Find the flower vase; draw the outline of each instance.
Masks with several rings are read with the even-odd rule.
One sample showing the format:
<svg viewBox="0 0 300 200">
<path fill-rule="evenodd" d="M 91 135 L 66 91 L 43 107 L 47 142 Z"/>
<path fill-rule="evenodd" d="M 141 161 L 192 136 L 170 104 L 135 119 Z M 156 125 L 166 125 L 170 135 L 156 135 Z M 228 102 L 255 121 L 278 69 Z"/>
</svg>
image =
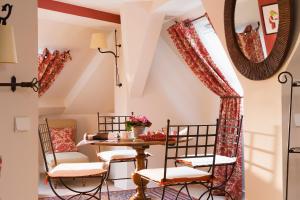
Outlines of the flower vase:
<svg viewBox="0 0 300 200">
<path fill-rule="evenodd" d="M 143 134 L 145 130 L 145 126 L 136 126 L 132 127 L 132 130 L 134 134 L 134 138 L 137 139 L 139 135 Z"/>
</svg>

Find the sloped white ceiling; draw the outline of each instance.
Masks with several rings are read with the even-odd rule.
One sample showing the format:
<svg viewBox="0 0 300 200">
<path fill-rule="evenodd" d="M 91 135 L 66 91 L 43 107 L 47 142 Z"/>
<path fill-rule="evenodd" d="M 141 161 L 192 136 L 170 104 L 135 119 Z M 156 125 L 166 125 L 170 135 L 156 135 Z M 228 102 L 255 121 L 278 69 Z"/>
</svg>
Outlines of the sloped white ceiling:
<svg viewBox="0 0 300 200">
<path fill-rule="evenodd" d="M 99 111 L 102 112 L 112 112 L 114 108 L 114 86 L 113 77 L 114 67 L 112 57 L 100 54 L 95 50 L 89 48 L 90 39 L 91 33 L 102 31 L 94 28 L 89 28 L 85 26 L 81 26 L 54 21 L 46 19 L 39 19 L 38 29 L 39 33 L 38 44 L 40 50 L 47 48 L 51 50 L 70 50 L 72 58 L 72 61 L 67 62 L 63 70 L 54 83 L 44 96 L 41 97 L 39 102 L 41 109 L 47 108 L 51 109 L 65 107 L 64 112 L 75 114 L 93 114 Z M 65 104 L 65 100 L 69 93 L 76 88 L 74 88 L 75 83 L 79 80 L 95 56 L 99 56 L 99 61 L 93 64 L 94 71 L 85 84 L 81 86 L 75 98 L 67 105 Z M 62 113 L 62 108 L 58 110 Z"/>
</svg>

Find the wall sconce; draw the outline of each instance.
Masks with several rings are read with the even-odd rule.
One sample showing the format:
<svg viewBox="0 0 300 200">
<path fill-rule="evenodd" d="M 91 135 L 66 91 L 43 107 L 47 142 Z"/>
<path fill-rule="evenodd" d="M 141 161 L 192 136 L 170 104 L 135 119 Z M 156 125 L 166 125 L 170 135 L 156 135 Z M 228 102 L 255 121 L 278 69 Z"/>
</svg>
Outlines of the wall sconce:
<svg viewBox="0 0 300 200">
<path fill-rule="evenodd" d="M 2 6 L 2 11 L 6 11 L 7 15 L 4 17 L 0 17 L 0 63 L 16 63 L 18 62 L 14 35 L 13 27 L 9 25 L 7 25 L 7 20 L 10 16 L 12 11 L 13 6 L 9 4 L 6 4 Z M 37 92 L 39 88 L 39 84 L 36 78 L 35 78 L 30 82 L 24 82 L 18 83 L 16 82 L 16 78 L 17 77 L 13 76 L 10 83 L 0 83 L 1 88 L 2 87 L 10 87 L 13 92 L 15 91 L 17 86 L 22 87 L 28 87 L 32 88 L 35 92 Z"/>
<path fill-rule="evenodd" d="M 121 46 L 121 44 L 118 44 L 117 41 L 117 30 L 115 30 L 115 52 L 111 51 L 103 51 L 100 49 L 106 49 L 107 47 L 107 40 L 105 34 L 101 33 L 96 33 L 92 34 L 91 42 L 90 44 L 90 48 L 95 49 L 99 49 L 97 50 L 101 53 L 108 53 L 112 54 L 115 58 L 115 62 L 116 78 L 116 86 L 121 87 L 122 85 L 121 81 L 120 83 L 118 64 L 118 60 L 119 56 L 118 48 L 122 47 Z"/>
</svg>

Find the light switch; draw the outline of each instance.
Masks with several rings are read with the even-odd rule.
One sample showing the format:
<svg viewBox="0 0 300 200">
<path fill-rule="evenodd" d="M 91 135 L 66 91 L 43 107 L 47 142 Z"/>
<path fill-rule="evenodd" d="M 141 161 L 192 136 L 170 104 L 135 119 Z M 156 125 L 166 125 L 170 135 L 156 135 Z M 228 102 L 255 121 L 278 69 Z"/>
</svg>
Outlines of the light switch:
<svg viewBox="0 0 300 200">
<path fill-rule="evenodd" d="M 294 114 L 294 116 L 295 126 L 298 127 L 300 126 L 300 113 L 298 113 Z"/>
<path fill-rule="evenodd" d="M 29 117 L 15 117 L 15 131 L 18 132 L 25 132 L 30 131 L 31 127 L 31 121 Z"/>
</svg>

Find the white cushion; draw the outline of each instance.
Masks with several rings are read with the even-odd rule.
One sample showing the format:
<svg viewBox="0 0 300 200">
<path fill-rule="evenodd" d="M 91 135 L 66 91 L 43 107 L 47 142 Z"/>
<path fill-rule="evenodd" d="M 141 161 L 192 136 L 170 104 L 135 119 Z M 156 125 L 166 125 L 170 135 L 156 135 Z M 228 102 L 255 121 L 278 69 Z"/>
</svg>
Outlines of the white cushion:
<svg viewBox="0 0 300 200">
<path fill-rule="evenodd" d="M 213 157 L 199 157 L 197 158 L 187 158 L 177 159 L 176 161 L 180 163 L 186 164 L 194 167 L 209 166 L 211 166 L 213 163 Z M 218 155 L 216 155 L 215 160 L 215 165 L 221 165 L 232 164 L 236 162 L 236 157 L 229 157 Z"/>
<path fill-rule="evenodd" d="M 170 168 L 167 168 L 167 173 L 166 180 L 167 181 L 163 182 L 164 174 L 164 168 L 148 169 L 144 169 L 137 172 L 137 173 L 146 178 L 159 183 L 162 185 L 170 183 L 177 183 L 195 181 L 205 181 L 209 179 L 211 175 L 207 172 L 200 170 L 188 167 L 174 167 Z"/>
<path fill-rule="evenodd" d="M 57 162 L 57 164 L 66 163 L 84 163 L 89 162 L 89 158 L 85 155 L 79 152 L 61 152 L 59 153 L 55 153 L 56 158 Z M 46 159 L 48 163 L 48 164 L 51 168 L 55 167 L 54 157 L 53 157 L 52 153 L 46 155 Z"/>
<path fill-rule="evenodd" d="M 104 173 L 107 171 L 107 164 L 103 162 L 95 162 L 93 163 L 66 163 L 60 164 L 58 165 L 48 172 L 48 175 L 51 177 L 80 177 L 98 175 Z"/>
<path fill-rule="evenodd" d="M 123 160 L 131 159 L 135 159 L 137 154 L 135 150 L 113 150 L 111 151 L 104 151 L 97 154 L 97 155 L 100 159 L 105 161 L 120 160 L 125 159 Z M 146 156 L 150 156 L 151 154 L 147 152 L 146 151 Z"/>
</svg>

